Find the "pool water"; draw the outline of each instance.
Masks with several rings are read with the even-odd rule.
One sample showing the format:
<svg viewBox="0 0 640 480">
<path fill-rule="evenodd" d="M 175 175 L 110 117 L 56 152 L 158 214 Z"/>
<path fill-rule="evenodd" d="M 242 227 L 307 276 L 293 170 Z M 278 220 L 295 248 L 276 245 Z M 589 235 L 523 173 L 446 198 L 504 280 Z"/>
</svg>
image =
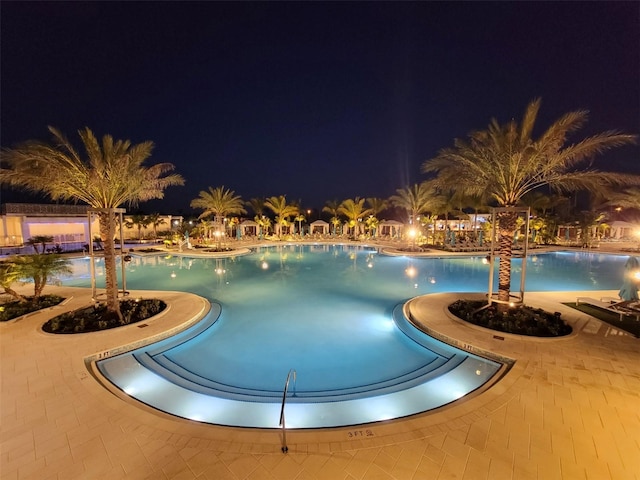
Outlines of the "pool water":
<svg viewBox="0 0 640 480">
<path fill-rule="evenodd" d="M 227 259 L 193 258 L 172 256 L 134 257 L 127 267 L 127 289 L 188 291 L 206 297 L 215 306 L 202 323 L 182 334 L 134 352 L 98 362 L 101 372 L 122 390 L 148 404 L 172 414 L 211 423 L 242 426 L 277 427 L 284 381 L 291 368 L 296 371 L 296 382 L 287 403 L 288 427 L 303 428 L 358 424 L 406 416 L 441 406 L 472 392 L 494 376 L 501 364 L 472 355 L 444 344 L 407 325 L 399 306 L 414 296 L 441 291 L 487 291 L 488 267 L 480 257 L 414 259 L 381 255 L 374 249 L 337 245 L 286 245 L 258 249 L 250 254 Z M 588 254 L 549 253 L 530 257 L 527 269 L 527 290 L 581 290 L 617 288 L 626 257 Z M 75 262 L 75 276 L 65 281 L 66 285 L 88 285 L 88 258 Z M 513 265 L 514 282 L 520 269 L 517 259 Z"/>
</svg>

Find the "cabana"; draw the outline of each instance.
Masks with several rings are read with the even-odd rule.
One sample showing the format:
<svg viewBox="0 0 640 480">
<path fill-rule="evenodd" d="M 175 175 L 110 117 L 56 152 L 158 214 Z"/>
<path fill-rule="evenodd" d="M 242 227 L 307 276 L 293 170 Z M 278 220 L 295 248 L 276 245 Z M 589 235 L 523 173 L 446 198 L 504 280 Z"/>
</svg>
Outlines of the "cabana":
<svg viewBox="0 0 640 480">
<path fill-rule="evenodd" d="M 316 234 L 320 234 L 325 235 L 329 234 L 329 228 L 330 226 L 328 222 L 321 220 L 316 220 L 310 224 L 310 232 L 309 232 L 311 235 Z"/>
<path fill-rule="evenodd" d="M 404 224 L 400 222 L 393 220 L 384 221 L 380 222 L 378 226 L 378 230 L 381 236 L 388 236 L 392 238 L 399 238 L 401 234 Z"/>
<path fill-rule="evenodd" d="M 633 239 L 635 236 L 635 230 L 639 227 L 631 223 L 623 221 L 615 221 L 611 223 L 611 230 L 610 237 L 617 239 Z"/>
<path fill-rule="evenodd" d="M 241 234 L 243 236 L 248 235 L 252 236 L 256 236 L 257 234 L 258 225 L 255 221 L 249 220 L 244 220 L 244 221 L 240 223 L 238 227 L 240 228 Z"/>
</svg>

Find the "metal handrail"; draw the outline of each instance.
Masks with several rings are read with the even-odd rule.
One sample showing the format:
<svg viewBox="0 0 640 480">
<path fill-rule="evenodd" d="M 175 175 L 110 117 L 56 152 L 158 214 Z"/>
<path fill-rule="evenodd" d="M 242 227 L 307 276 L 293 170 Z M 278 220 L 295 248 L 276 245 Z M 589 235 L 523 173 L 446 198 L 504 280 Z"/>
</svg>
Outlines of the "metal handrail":
<svg viewBox="0 0 640 480">
<path fill-rule="evenodd" d="M 281 449 L 283 453 L 288 453 L 288 448 L 286 440 L 285 412 L 284 412 L 286 400 L 286 396 L 288 391 L 289 384 L 291 376 L 293 373 L 294 389 L 294 396 L 295 394 L 296 372 L 294 369 L 290 369 L 288 373 L 283 391 L 283 395 L 280 414 L 280 420 L 279 424 L 282 428 L 282 447 Z"/>
</svg>

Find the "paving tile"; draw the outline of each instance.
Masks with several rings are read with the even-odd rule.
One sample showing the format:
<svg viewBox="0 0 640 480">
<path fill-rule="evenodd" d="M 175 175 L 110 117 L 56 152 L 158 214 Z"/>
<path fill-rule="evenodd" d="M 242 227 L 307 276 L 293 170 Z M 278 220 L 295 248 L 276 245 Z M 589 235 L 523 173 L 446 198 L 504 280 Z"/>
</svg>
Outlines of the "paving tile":
<svg viewBox="0 0 640 480">
<path fill-rule="evenodd" d="M 417 468 L 413 478 L 418 479 L 432 479 L 438 478 L 440 472 L 441 466 L 440 464 L 433 461 L 429 457 L 424 457 L 419 464 Z"/>
<path fill-rule="evenodd" d="M 473 449 L 475 449 L 481 452 L 484 451 L 486 444 L 491 423 L 489 419 L 483 419 L 473 423 L 470 427 L 465 443 Z"/>
<path fill-rule="evenodd" d="M 513 464 L 512 460 L 508 461 L 501 459 L 492 457 L 490 461 L 489 467 L 488 478 L 491 479 L 510 480 L 515 477 L 513 477 Z"/>
<path fill-rule="evenodd" d="M 289 455 L 282 455 L 270 432 L 201 427 L 160 415 L 116 399 L 98 386 L 84 368 L 83 356 L 111 348 L 107 337 L 126 344 L 128 334 L 95 335 L 81 344 L 70 338 L 52 339 L 37 332 L 38 318 L 32 317 L 21 323 L 0 324 L 0 457 L 2 480 L 38 478 L 79 479 L 96 478 L 165 479 L 261 479 L 330 480 L 458 478 L 473 479 L 569 478 L 640 479 L 640 349 L 635 338 L 605 335 L 606 329 L 555 342 L 512 340 L 499 342 L 487 335 L 439 318 L 438 326 L 477 344 L 517 359 L 516 365 L 494 388 L 468 401 L 434 414 L 422 415 L 376 427 L 376 438 L 348 442 L 342 433 L 327 431 L 293 433 Z M 530 294 L 549 305 L 567 298 L 558 293 Z M 445 303 L 446 294 L 433 296 Z"/>
<path fill-rule="evenodd" d="M 579 465 L 569 459 L 561 456 L 560 460 L 561 468 L 561 474 L 563 479 L 582 480 L 586 479 L 586 470 L 584 465 Z"/>
<path fill-rule="evenodd" d="M 479 451 L 471 448 L 464 470 L 462 478 L 464 480 L 484 480 L 488 478 L 489 470 L 491 459 Z"/>
<path fill-rule="evenodd" d="M 535 449 L 549 453 L 553 452 L 552 445 L 551 428 L 547 427 L 545 429 L 541 429 L 531 425 L 530 430 L 530 453 L 531 455 L 531 450 Z"/>
<path fill-rule="evenodd" d="M 513 472 L 513 478 L 520 480 L 530 479 L 534 480 L 538 478 L 537 467 L 537 463 L 533 460 L 516 452 L 514 455 Z"/>
<path fill-rule="evenodd" d="M 558 479 L 562 478 L 560 459 L 559 455 L 551 453 L 545 450 L 542 450 L 534 446 L 531 447 L 530 457 L 537 467 L 538 477 L 540 480 L 553 479 Z"/>
</svg>

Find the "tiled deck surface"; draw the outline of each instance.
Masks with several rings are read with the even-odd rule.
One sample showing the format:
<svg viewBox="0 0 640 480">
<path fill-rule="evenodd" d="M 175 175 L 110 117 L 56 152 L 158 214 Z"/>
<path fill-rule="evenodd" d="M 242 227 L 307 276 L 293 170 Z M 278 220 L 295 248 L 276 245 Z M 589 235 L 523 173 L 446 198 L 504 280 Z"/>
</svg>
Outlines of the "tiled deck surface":
<svg viewBox="0 0 640 480">
<path fill-rule="evenodd" d="M 73 295 L 65 305 L 0 325 L 1 359 L 0 479 L 150 479 L 353 480 L 368 479 L 596 479 L 601 480 L 640 479 L 640 341 L 558 303 L 575 299 L 581 292 L 527 294 L 526 303 L 559 312 L 576 327 L 576 334 L 564 339 L 536 340 L 502 335 L 505 340 L 495 339 L 493 333 L 461 324 L 448 316 L 444 307 L 460 294 L 435 294 L 414 302 L 412 312 L 432 329 L 459 341 L 516 359 L 517 363 L 495 386 L 481 394 L 435 412 L 386 423 L 338 429 L 288 432 L 289 454 L 282 454 L 280 431 L 237 429 L 198 424 L 164 415 L 110 393 L 93 378 L 85 365 L 85 358 L 158 333 L 199 316 L 207 304 L 191 294 L 158 292 L 170 305 L 170 310 L 141 329 L 134 325 L 112 331 L 72 336 L 51 336 L 39 330 L 47 318 L 89 303 L 88 290 L 48 287 L 46 292 Z M 615 295 L 609 292 L 589 292 L 588 296 Z"/>
</svg>

